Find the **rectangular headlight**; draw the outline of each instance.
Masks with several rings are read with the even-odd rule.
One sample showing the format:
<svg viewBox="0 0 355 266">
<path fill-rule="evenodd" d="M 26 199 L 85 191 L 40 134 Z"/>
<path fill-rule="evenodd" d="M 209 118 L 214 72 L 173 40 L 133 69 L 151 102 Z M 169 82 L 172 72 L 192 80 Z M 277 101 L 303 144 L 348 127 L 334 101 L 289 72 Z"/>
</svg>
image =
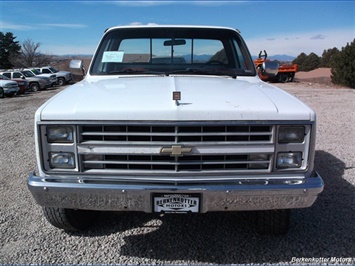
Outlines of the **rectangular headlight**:
<svg viewBox="0 0 355 266">
<path fill-rule="evenodd" d="M 305 127 L 303 126 L 280 126 L 279 129 L 278 138 L 278 142 L 281 143 L 301 143 L 304 141 L 305 133 Z"/>
<path fill-rule="evenodd" d="M 300 152 L 291 152 L 289 153 L 278 153 L 277 158 L 277 163 L 276 167 L 280 169 L 295 168 L 300 168 L 302 165 L 302 153 Z"/>
<path fill-rule="evenodd" d="M 57 152 L 52 152 L 50 153 L 49 154 L 49 158 L 50 166 L 52 169 L 55 168 L 70 169 L 74 169 L 75 167 L 75 157 L 74 153 L 66 152 L 61 152 L 55 153 Z"/>
<path fill-rule="evenodd" d="M 48 126 L 47 129 L 47 141 L 50 143 L 73 143 L 73 127 L 71 126 Z"/>
</svg>

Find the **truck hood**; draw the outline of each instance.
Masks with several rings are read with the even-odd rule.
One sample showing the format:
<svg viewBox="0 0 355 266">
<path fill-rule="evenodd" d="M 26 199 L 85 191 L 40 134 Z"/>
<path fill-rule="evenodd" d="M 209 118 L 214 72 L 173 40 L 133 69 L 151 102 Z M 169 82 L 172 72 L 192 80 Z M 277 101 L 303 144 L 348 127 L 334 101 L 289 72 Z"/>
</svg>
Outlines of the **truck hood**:
<svg viewBox="0 0 355 266">
<path fill-rule="evenodd" d="M 136 121 L 191 121 L 252 120 L 266 121 L 275 120 L 315 120 L 315 115 L 314 111 L 296 98 L 277 88 L 261 81 L 255 77 L 232 78 L 211 76 L 117 76 L 98 80 L 88 77 L 83 81 L 69 87 L 45 103 L 37 112 L 37 120 L 91 121 L 100 120 L 121 121 L 125 120 Z M 181 91 L 181 101 L 173 100 L 173 91 Z"/>
</svg>

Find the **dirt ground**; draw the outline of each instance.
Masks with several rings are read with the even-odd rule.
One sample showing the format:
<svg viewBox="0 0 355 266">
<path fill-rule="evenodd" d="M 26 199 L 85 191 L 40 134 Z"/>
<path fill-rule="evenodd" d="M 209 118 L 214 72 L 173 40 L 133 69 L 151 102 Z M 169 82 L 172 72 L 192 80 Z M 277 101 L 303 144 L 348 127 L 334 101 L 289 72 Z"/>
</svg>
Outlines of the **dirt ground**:
<svg viewBox="0 0 355 266">
<path fill-rule="evenodd" d="M 297 72 L 295 76 L 295 82 L 301 82 L 313 84 L 313 86 L 317 86 L 317 84 L 323 87 L 325 85 L 333 87 L 338 87 L 332 83 L 331 78 L 331 68 L 319 68 L 314 70 L 306 72 L 302 71 Z"/>
</svg>

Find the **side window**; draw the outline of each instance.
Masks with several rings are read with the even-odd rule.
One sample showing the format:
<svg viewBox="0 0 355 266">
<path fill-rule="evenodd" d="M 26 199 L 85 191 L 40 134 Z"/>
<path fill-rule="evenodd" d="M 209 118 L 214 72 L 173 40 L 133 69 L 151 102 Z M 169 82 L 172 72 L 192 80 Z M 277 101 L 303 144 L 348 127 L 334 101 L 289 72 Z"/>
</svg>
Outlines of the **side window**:
<svg viewBox="0 0 355 266">
<path fill-rule="evenodd" d="M 14 72 L 13 74 L 13 78 L 21 78 L 22 75 L 23 77 L 22 73 L 18 72 Z"/>
<path fill-rule="evenodd" d="M 47 69 L 42 69 L 42 73 L 49 73 L 51 72 Z"/>
<path fill-rule="evenodd" d="M 237 56 L 236 54 L 237 58 L 237 61 L 240 69 L 246 69 L 246 66 L 245 61 L 239 46 L 235 41 L 234 43 L 236 50 Z"/>
<path fill-rule="evenodd" d="M 11 78 L 11 73 L 3 73 L 3 75 L 9 78 Z"/>
<path fill-rule="evenodd" d="M 245 70 L 246 72 L 250 72 L 253 71 L 254 67 L 254 65 L 251 60 L 248 60 L 249 56 L 247 50 L 246 50 L 244 45 L 240 44 L 237 40 L 234 40 L 234 45 L 237 55 L 236 53 L 237 64 L 239 68 Z M 240 43 L 240 40 L 239 41 Z"/>
</svg>

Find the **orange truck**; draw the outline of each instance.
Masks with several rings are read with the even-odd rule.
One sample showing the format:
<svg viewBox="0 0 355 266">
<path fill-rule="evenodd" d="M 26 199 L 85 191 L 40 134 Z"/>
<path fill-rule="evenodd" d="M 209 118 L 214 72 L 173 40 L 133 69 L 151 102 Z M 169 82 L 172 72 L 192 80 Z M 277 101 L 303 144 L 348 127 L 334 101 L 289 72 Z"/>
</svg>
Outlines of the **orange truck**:
<svg viewBox="0 0 355 266">
<path fill-rule="evenodd" d="M 296 73 L 298 69 L 298 65 L 296 64 L 280 64 L 278 68 L 278 74 L 274 76 L 267 76 L 263 75 L 261 71 L 258 71 L 259 75 L 259 76 L 263 81 L 282 82 L 282 83 L 291 82 L 294 80 L 295 74 Z M 260 50 L 259 57 L 253 61 L 257 69 L 259 70 L 261 66 L 264 62 L 270 62 L 269 58 L 268 60 L 267 58 L 267 54 L 265 50 L 263 55 L 261 51 Z"/>
</svg>

